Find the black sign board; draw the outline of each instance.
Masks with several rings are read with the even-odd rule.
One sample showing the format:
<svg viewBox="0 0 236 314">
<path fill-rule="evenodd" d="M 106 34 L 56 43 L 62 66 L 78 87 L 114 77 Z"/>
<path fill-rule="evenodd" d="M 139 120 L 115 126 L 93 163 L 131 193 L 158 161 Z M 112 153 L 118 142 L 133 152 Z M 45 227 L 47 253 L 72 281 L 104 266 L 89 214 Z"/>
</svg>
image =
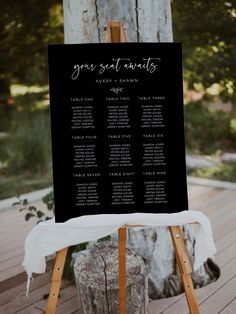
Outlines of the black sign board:
<svg viewBox="0 0 236 314">
<path fill-rule="evenodd" d="M 49 45 L 49 73 L 54 185 L 56 222 L 63 222 L 71 218 L 83 215 L 111 213 L 131 213 L 135 212 L 172 213 L 188 209 L 185 160 L 183 109 L 181 43 L 115 43 L 109 44 Z"/>
</svg>

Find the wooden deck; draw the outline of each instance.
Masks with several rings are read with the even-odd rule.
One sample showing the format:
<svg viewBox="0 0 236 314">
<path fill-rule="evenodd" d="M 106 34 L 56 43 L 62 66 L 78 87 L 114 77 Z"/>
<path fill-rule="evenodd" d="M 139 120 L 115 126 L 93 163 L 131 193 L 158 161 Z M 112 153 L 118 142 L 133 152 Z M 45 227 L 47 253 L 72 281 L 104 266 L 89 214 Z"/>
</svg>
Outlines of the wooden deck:
<svg viewBox="0 0 236 314">
<path fill-rule="evenodd" d="M 196 210 L 202 211 L 210 218 L 213 228 L 215 242 L 218 250 L 216 258 L 216 263 L 220 266 L 222 274 L 218 281 L 206 287 L 196 290 L 198 302 L 202 314 L 236 314 L 236 190 L 215 188 L 190 184 L 189 189 L 190 208 Z M 31 293 L 29 298 L 25 298 L 25 292 L 26 278 L 21 265 L 23 257 L 23 242 L 25 237 L 35 222 L 25 223 L 23 215 L 16 210 L 6 210 L 0 214 L 0 235 L 1 239 L 0 254 L 0 313 L 5 314 L 12 314 L 16 313 L 21 314 L 43 313 L 47 302 L 46 295 L 48 293 L 50 285 L 50 272 L 36 277 L 31 285 Z M 150 303 L 150 314 L 187 314 L 188 310 L 184 294 L 176 297 L 157 300 Z M 57 313 L 69 314 L 78 313 L 78 309 L 75 286 L 68 281 L 64 281 L 62 287 L 58 304 Z"/>
</svg>

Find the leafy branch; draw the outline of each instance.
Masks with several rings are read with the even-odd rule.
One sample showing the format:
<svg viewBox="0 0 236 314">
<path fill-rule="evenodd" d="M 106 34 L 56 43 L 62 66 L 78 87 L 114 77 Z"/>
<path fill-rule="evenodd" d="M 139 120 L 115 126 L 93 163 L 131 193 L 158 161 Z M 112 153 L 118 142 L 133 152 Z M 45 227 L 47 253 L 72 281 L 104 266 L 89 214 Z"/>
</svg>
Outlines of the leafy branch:
<svg viewBox="0 0 236 314">
<path fill-rule="evenodd" d="M 28 199 L 21 199 L 20 196 L 17 196 L 18 199 L 19 200 L 11 205 L 14 206 L 18 205 L 22 206 L 19 210 L 20 212 L 25 211 L 25 220 L 28 221 L 33 217 L 37 219 L 37 223 L 38 223 L 51 219 L 52 217 L 47 215 L 46 213 L 38 209 L 34 206 L 30 205 Z M 53 212 L 53 216 L 54 214 L 54 200 L 53 191 L 51 191 L 42 198 L 42 202 L 46 205 L 47 209 L 49 212 Z"/>
</svg>

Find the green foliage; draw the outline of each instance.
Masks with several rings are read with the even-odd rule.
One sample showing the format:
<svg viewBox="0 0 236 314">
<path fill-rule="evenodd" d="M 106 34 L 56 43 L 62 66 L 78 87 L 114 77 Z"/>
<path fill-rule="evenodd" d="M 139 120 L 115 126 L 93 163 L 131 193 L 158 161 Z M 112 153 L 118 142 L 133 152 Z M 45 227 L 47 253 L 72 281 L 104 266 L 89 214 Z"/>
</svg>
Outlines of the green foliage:
<svg viewBox="0 0 236 314">
<path fill-rule="evenodd" d="M 9 168 L 9 172 L 19 172 L 23 171 L 36 172 L 46 172 L 50 167 L 50 159 L 51 155 L 50 148 L 50 130 L 49 115 L 45 112 L 25 112 L 23 113 L 17 113 L 18 120 L 12 132 L 8 142 L 7 149 L 9 158 L 8 162 Z"/>
<path fill-rule="evenodd" d="M 36 173 L 23 172 L 19 174 L 14 173 L 10 174 L 9 175 L 9 170 L 6 171 L 4 167 L 2 170 L 1 168 L 0 181 L 0 199 L 3 199 L 14 196 L 14 195 L 19 194 L 27 193 L 33 191 L 47 187 L 52 185 L 52 176 L 51 171 L 47 172 L 46 174 Z"/>
<path fill-rule="evenodd" d="M 19 95 L 15 96 L 15 105 L 10 108 L 0 108 L 0 132 L 6 132 L 1 134 L 0 141 L 0 199 L 16 195 L 17 193 L 22 194 L 34 190 L 43 188 L 52 185 L 51 152 L 50 127 L 49 108 L 46 104 L 48 101 L 47 91 L 42 92 L 31 92 L 24 95 Z"/>
<path fill-rule="evenodd" d="M 14 97 L 15 101 L 15 111 L 18 116 L 18 113 L 24 111 L 24 112 L 29 111 L 33 112 L 37 110 L 37 103 L 41 102 L 41 101 L 45 100 L 46 96 L 46 93 L 44 92 L 30 92 L 22 95 L 18 95 Z"/>
<path fill-rule="evenodd" d="M 220 180 L 225 181 L 232 182 L 236 182 L 236 163 L 221 163 L 213 167 L 209 168 L 193 169 L 188 169 L 188 175 L 199 177 L 203 178 Z"/>
<path fill-rule="evenodd" d="M 223 112 L 210 109 L 203 105 L 202 101 L 198 101 L 185 105 L 185 133 L 186 145 L 187 151 L 194 151 L 198 153 L 207 154 L 213 154 L 220 150 L 226 150 L 230 151 L 236 148 L 236 133 L 232 125 L 235 120 L 231 118 L 229 114 Z"/>
<path fill-rule="evenodd" d="M 34 206 L 31 206 L 26 198 L 22 200 L 19 195 L 18 197 L 18 201 L 13 204 L 13 206 L 18 205 L 22 206 L 19 210 L 21 213 L 22 211 L 26 212 L 25 215 L 25 220 L 28 221 L 32 218 L 36 218 L 37 223 L 48 220 L 52 218 L 52 212 L 54 215 L 54 198 L 53 191 L 51 191 L 42 198 L 43 203 L 46 205 L 47 209 L 50 213 L 49 217 L 48 214 L 38 209 Z"/>
<path fill-rule="evenodd" d="M 13 108 L 11 107 L 7 108 L 7 107 L 0 106 L 0 132 L 9 132 L 12 124 L 12 116 L 14 115 Z"/>
<path fill-rule="evenodd" d="M 51 191 L 42 198 L 43 203 L 44 203 L 49 211 L 53 211 L 54 214 L 54 195 L 53 191 Z"/>
<path fill-rule="evenodd" d="M 212 0 L 192 0 L 188 1 L 184 0 L 178 0 L 172 2 L 174 40 L 183 42 L 185 78 L 190 88 L 194 88 L 196 83 L 202 84 L 204 88 L 208 88 L 214 83 L 220 84 L 221 88 L 220 92 L 224 96 L 231 99 L 235 93 L 236 73 L 236 63 L 234 62 L 236 51 L 236 38 L 235 34 L 236 24 L 236 1 Z"/>
<path fill-rule="evenodd" d="M 24 2 L 10 0 L 1 2 L 0 29 L 0 60 L 1 58 L 0 69 L 1 77 L 24 81 L 25 84 L 39 83 L 45 83 L 47 80 L 46 66 L 47 62 L 47 43 L 63 43 L 63 28 L 62 5 L 61 1 L 55 0 L 46 1 L 32 0 L 24 0 Z"/>
</svg>

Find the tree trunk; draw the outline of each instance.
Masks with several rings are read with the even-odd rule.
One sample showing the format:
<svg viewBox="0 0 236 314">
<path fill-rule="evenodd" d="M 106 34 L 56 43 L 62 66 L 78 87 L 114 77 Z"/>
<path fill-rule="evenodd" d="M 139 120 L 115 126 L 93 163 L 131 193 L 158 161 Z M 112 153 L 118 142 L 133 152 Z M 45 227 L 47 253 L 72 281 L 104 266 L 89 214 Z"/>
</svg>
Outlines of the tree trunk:
<svg viewBox="0 0 236 314">
<path fill-rule="evenodd" d="M 173 42 L 170 0 L 108 0 L 63 0 L 64 9 L 65 31 L 65 44 L 82 43 L 94 43 L 103 42 L 104 36 L 104 27 L 109 20 L 122 20 L 125 25 L 127 35 L 130 42 Z M 149 276 L 149 296 L 154 299 L 178 294 L 182 292 L 182 285 L 171 242 L 168 229 L 159 227 L 161 228 L 147 228 L 137 231 L 131 229 L 128 234 L 128 243 L 134 247 L 145 257 L 146 262 L 150 269 Z M 200 269 L 197 273 L 193 274 L 195 286 L 204 286 L 211 280 L 216 280 L 219 276 L 219 270 L 216 265 L 211 262 Z M 82 301 L 91 305 L 92 293 L 97 290 L 97 294 L 99 288 L 94 284 L 89 299 L 89 291 L 87 278 L 92 282 L 96 280 L 96 272 L 91 272 L 91 278 L 87 270 L 84 275 L 82 274 L 78 282 L 80 295 L 87 294 L 87 300 Z M 192 261 L 195 242 L 194 238 L 195 234 L 192 226 L 185 226 L 185 233 L 186 242 Z M 117 256 L 113 255 L 113 259 L 115 267 L 112 271 L 114 276 L 118 274 L 117 265 Z M 81 253 L 81 259 L 86 259 L 85 253 Z M 139 288 L 141 283 L 135 280 Z M 80 272 L 80 268 L 75 272 Z M 104 277 L 102 283 L 104 286 Z M 78 263 L 76 267 L 80 267 Z M 85 311 L 86 314 L 91 313 Z"/>
<path fill-rule="evenodd" d="M 65 44 L 84 43 L 94 43 L 103 42 L 104 36 L 104 27 L 109 20 L 122 20 L 125 25 L 129 42 L 173 42 L 170 0 L 119 0 L 63 0 L 64 14 Z"/>
<path fill-rule="evenodd" d="M 118 248 L 116 242 L 107 241 L 95 244 L 86 250 L 78 253 L 75 260 L 74 269 L 78 293 L 79 307 L 79 314 L 95 314 L 93 313 L 114 314 L 119 313 L 119 304 L 118 300 L 119 284 L 118 261 Z M 126 270 L 127 314 L 146 314 L 148 305 L 148 272 L 144 262 L 143 258 L 132 249 L 126 249 Z"/>
</svg>

